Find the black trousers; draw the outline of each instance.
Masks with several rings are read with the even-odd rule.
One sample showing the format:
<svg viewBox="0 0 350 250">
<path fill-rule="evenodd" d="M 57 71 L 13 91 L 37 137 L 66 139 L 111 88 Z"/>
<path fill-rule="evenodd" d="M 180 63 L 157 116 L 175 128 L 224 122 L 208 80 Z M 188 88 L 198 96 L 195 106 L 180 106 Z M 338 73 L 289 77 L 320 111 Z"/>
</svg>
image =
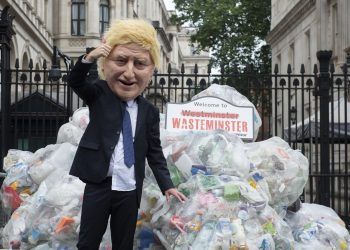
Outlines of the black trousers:
<svg viewBox="0 0 350 250">
<path fill-rule="evenodd" d="M 136 190 L 130 191 L 111 191 L 111 177 L 107 177 L 104 182 L 97 184 L 87 183 L 84 192 L 80 227 L 79 240 L 77 246 L 79 250 L 98 250 L 107 226 L 109 217 L 110 217 L 110 223 L 112 243 L 113 250 L 132 250 L 133 246 L 133 241 L 137 219 L 138 208 L 137 201 L 137 195 Z"/>
</svg>

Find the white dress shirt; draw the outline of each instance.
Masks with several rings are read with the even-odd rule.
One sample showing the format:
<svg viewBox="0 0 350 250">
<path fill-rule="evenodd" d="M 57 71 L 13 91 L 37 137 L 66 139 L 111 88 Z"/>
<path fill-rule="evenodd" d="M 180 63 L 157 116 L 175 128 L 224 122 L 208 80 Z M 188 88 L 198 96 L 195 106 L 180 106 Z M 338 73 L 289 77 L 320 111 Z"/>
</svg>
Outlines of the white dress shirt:
<svg viewBox="0 0 350 250">
<path fill-rule="evenodd" d="M 124 160 L 123 136 L 120 132 L 120 136 L 111 158 L 108 174 L 108 176 L 112 176 L 112 190 L 123 191 L 130 191 L 136 189 L 136 185 L 134 165 L 133 164 L 130 168 L 125 165 Z M 136 122 L 137 118 L 138 106 L 136 102 L 133 100 L 127 102 L 126 110 L 129 112 L 131 120 L 133 139 L 135 136 Z"/>
</svg>

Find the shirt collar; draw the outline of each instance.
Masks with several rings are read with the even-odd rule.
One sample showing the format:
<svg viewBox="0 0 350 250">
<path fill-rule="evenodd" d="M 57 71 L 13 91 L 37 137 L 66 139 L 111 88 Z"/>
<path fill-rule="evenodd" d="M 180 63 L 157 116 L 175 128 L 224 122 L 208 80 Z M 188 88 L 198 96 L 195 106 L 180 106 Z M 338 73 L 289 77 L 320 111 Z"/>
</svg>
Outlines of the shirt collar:
<svg viewBox="0 0 350 250">
<path fill-rule="evenodd" d="M 127 107 L 131 108 L 132 107 L 136 104 L 136 101 L 134 100 L 130 100 L 125 103 L 127 103 Z"/>
</svg>

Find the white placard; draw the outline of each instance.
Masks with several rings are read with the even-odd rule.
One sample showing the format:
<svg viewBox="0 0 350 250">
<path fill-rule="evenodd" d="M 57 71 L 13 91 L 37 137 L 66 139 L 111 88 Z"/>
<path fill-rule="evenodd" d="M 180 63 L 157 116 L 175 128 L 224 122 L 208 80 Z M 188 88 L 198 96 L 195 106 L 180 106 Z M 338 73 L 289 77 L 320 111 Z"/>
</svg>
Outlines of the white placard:
<svg viewBox="0 0 350 250">
<path fill-rule="evenodd" d="M 167 103 L 166 122 L 165 126 L 168 131 L 198 131 L 223 130 L 235 134 L 242 139 L 247 140 L 253 140 L 254 135 L 253 112 L 254 112 L 253 107 L 243 106 L 235 106 L 220 98 L 214 97 L 203 97 L 193 101 L 182 103 Z"/>
</svg>

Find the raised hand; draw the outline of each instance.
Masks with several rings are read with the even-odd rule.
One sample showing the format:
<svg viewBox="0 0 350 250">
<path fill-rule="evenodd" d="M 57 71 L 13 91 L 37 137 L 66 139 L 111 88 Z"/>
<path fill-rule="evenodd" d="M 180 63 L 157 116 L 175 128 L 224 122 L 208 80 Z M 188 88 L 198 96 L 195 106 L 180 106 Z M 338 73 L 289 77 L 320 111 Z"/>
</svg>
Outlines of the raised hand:
<svg viewBox="0 0 350 250">
<path fill-rule="evenodd" d="M 109 54 L 112 48 L 112 47 L 105 43 L 102 43 L 102 44 L 93 50 L 88 54 L 86 55 L 85 59 L 92 62 L 92 61 L 96 60 L 101 57 L 107 57 Z"/>
</svg>

